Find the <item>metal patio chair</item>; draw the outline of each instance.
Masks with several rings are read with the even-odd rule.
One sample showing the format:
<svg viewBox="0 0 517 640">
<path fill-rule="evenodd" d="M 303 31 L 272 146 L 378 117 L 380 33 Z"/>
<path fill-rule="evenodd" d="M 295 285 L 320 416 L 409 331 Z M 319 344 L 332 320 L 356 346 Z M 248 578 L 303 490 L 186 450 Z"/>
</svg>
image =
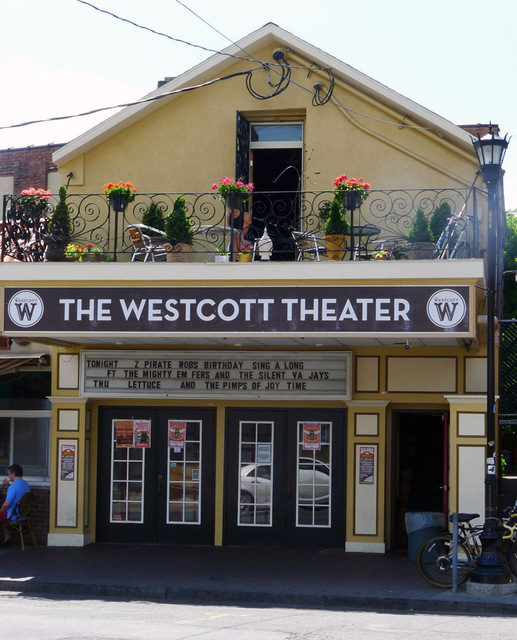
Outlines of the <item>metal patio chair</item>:
<svg viewBox="0 0 517 640">
<path fill-rule="evenodd" d="M 25 531 L 28 531 L 32 539 L 34 546 L 37 546 L 30 522 L 30 512 L 34 497 L 32 492 L 29 491 L 22 495 L 15 504 L 9 518 L 6 522 L 6 524 L 10 530 L 18 532 L 22 549 L 24 551 L 24 540 L 23 535 Z"/>
<path fill-rule="evenodd" d="M 166 261 L 166 252 L 164 245 L 167 239 L 165 233 L 157 229 L 141 224 L 133 224 L 127 226 L 125 231 L 128 233 L 133 249 L 133 253 L 131 257 L 131 262 L 136 261 Z"/>
</svg>

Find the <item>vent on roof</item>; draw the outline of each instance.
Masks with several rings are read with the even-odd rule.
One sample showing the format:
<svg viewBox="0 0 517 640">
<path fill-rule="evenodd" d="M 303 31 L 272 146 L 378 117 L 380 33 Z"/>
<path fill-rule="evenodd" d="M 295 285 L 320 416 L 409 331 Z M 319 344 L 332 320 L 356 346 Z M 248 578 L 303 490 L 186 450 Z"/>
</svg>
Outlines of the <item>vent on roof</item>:
<svg viewBox="0 0 517 640">
<path fill-rule="evenodd" d="M 157 86 L 157 88 L 159 88 L 163 85 L 169 82 L 175 78 L 176 77 L 166 77 L 162 80 L 159 80 Z"/>
</svg>

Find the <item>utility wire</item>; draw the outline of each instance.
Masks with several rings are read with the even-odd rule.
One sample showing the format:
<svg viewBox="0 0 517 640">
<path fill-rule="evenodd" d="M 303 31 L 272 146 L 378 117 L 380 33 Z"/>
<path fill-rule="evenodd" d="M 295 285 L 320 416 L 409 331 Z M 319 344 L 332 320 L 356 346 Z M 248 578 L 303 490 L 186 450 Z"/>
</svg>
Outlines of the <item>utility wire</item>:
<svg viewBox="0 0 517 640">
<path fill-rule="evenodd" d="M 288 84 L 292 83 L 299 88 L 311 94 L 313 106 L 321 106 L 330 103 L 340 109 L 355 115 L 388 125 L 418 130 L 424 130 L 437 131 L 436 127 L 421 127 L 388 121 L 355 111 L 340 104 L 332 99 L 333 90 L 335 85 L 335 78 L 332 68 L 310 67 L 306 67 L 287 65 L 291 69 L 312 70 L 326 71 L 329 77 L 329 87 L 324 95 L 321 95 L 324 88 L 321 84 L 315 85 L 313 90 L 307 88 L 293 80 L 289 71 L 289 77 Z M 236 46 L 240 46 L 233 41 L 180 0 L 175 1 L 228 41 Z M 246 50 L 241 48 L 248 55 L 254 57 L 256 61 L 262 63 L 267 72 L 269 70 L 282 76 L 278 84 L 279 90 L 283 83 L 285 74 L 283 65 L 280 62 L 282 72 L 278 71 L 273 64 L 264 63 L 258 59 L 251 53 Z M 247 78 L 247 88 L 251 95 L 258 99 L 264 99 L 256 96 L 251 88 L 250 84 L 251 78 Z M 277 94 L 285 90 L 288 86 L 284 86 Z"/>
<path fill-rule="evenodd" d="M 109 11 L 100 8 L 85 0 L 74 0 L 123 22 L 165 38 L 210 52 L 249 62 L 257 62 L 261 64 L 260 68 L 268 74 L 268 83 L 276 90 L 266 96 L 259 94 L 252 89 L 251 82 L 252 73 L 258 69 L 235 73 L 196 85 L 191 86 L 136 101 L 98 108 L 76 114 L 66 115 L 28 121 L 11 125 L 0 126 L 0 130 L 12 129 L 41 123 L 58 121 L 91 115 L 105 111 L 144 104 L 173 95 L 191 91 L 242 75 L 247 75 L 246 83 L 247 89 L 254 98 L 262 100 L 274 97 L 285 90 L 291 82 L 299 88 L 311 94 L 313 106 L 320 106 L 330 103 L 340 109 L 356 115 L 388 125 L 417 130 L 436 130 L 436 127 L 422 127 L 384 120 L 355 111 L 337 102 L 331 98 L 335 82 L 333 71 L 329 68 L 296 66 L 287 64 L 284 57 L 284 63 L 270 63 L 262 62 L 252 54 L 241 48 L 246 53 L 254 58 L 254 60 L 248 58 L 219 51 L 176 38 L 117 15 Z M 325 95 L 321 97 L 322 85 L 316 85 L 313 91 L 291 79 L 291 73 L 292 69 L 327 72 L 330 82 L 330 86 Z M 236 46 L 238 45 L 179 0 L 175 0 L 182 6 L 227 40 Z M 281 76 L 279 82 L 275 84 L 269 80 L 269 71 Z M 277 70 L 276 66 L 280 67 L 281 71 Z"/>
<path fill-rule="evenodd" d="M 250 71 L 237 72 L 226 76 L 213 79 L 204 83 L 162 93 L 158 95 L 127 103 L 98 108 L 72 115 L 57 116 L 44 119 L 33 120 L 11 125 L 0 126 L 0 130 L 11 129 L 48 122 L 58 121 L 91 115 L 100 112 L 115 109 L 122 108 L 144 104 L 158 100 L 170 96 L 188 92 L 209 86 L 225 80 L 244 75 L 248 75 L 257 69 Z"/>
<path fill-rule="evenodd" d="M 206 20 L 201 16 L 191 9 L 190 7 L 180 0 L 175 1 L 182 6 L 188 11 L 210 28 L 230 43 L 237 47 L 251 58 L 257 62 L 261 62 L 263 64 L 254 54 L 241 47 L 213 25 Z"/>
<path fill-rule="evenodd" d="M 99 12 L 103 13 L 123 22 L 125 22 L 133 26 L 143 30 L 148 31 L 154 34 L 167 39 L 212 53 L 221 54 L 221 51 L 216 50 L 197 44 L 171 36 L 167 34 L 139 24 L 131 20 L 122 17 L 107 10 L 102 9 L 91 3 L 84 0 L 73 0 L 89 7 Z M 250 62 L 257 61 L 240 56 L 225 53 L 221 55 L 226 55 L 229 57 Z"/>
</svg>

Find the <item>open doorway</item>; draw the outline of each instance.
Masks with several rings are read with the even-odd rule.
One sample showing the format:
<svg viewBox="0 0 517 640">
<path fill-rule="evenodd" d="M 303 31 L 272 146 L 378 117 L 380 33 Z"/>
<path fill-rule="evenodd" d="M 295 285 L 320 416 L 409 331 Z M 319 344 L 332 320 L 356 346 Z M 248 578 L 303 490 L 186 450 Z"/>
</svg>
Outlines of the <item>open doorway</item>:
<svg viewBox="0 0 517 640">
<path fill-rule="evenodd" d="M 296 250 L 292 232 L 300 229 L 301 194 L 303 187 L 303 145 L 304 127 L 302 121 L 253 122 L 238 112 L 237 123 L 236 162 L 236 174 L 245 181 L 249 179 L 254 185 L 254 194 L 252 200 L 252 221 L 251 232 L 248 236 L 250 240 L 258 239 L 267 232 L 270 242 L 264 237 L 264 242 L 271 246 L 270 260 L 296 260 Z"/>
<path fill-rule="evenodd" d="M 252 176 L 256 194 L 253 204 L 253 224 L 255 236 L 259 237 L 263 234 L 265 227 L 272 244 L 271 260 L 294 260 L 296 256 L 292 232 L 299 229 L 299 224 L 302 181 L 301 156 L 301 149 L 268 148 L 252 150 L 253 171 Z"/>
<path fill-rule="evenodd" d="M 443 412 L 423 411 L 394 411 L 393 416 L 393 474 L 394 480 L 392 484 L 392 539 L 394 548 L 407 548 L 408 544 L 405 523 L 405 513 L 410 512 L 448 512 L 448 427 L 447 414 Z"/>
</svg>

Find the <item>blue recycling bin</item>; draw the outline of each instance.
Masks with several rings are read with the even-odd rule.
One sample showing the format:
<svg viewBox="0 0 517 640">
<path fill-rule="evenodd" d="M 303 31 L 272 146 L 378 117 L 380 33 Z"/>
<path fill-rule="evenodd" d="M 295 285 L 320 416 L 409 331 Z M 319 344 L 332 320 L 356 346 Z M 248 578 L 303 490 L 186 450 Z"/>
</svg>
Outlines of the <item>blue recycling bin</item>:
<svg viewBox="0 0 517 640">
<path fill-rule="evenodd" d="M 445 515 L 441 512 L 406 512 L 405 517 L 406 529 L 408 536 L 408 557 L 409 561 L 416 562 L 417 553 L 421 545 L 427 540 L 435 535 L 439 535 L 444 532 L 445 524 Z"/>
</svg>

